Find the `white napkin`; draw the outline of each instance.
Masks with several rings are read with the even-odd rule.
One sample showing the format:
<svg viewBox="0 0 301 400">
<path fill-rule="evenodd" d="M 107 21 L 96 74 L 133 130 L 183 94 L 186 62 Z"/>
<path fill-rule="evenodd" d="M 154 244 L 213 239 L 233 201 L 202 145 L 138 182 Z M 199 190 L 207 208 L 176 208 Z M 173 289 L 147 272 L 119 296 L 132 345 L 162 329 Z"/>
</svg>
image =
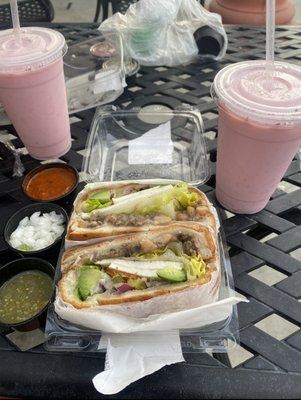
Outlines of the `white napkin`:
<svg viewBox="0 0 301 400">
<path fill-rule="evenodd" d="M 93 383 L 97 391 L 106 395 L 115 394 L 121 391 L 131 383 L 158 370 L 167 365 L 185 361 L 182 353 L 179 334 L 179 331 L 168 331 L 170 332 L 158 333 L 153 332 L 145 333 L 117 334 L 107 334 L 102 336 L 99 344 L 99 348 L 107 348 L 105 367 L 104 371 L 96 375 L 93 379 Z"/>
</svg>

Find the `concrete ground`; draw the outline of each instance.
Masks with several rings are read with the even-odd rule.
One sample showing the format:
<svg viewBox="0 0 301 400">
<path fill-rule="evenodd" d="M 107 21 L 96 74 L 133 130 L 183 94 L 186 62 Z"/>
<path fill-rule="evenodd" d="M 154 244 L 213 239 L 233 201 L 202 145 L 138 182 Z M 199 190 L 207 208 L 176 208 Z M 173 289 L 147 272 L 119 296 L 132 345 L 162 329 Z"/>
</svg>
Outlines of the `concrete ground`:
<svg viewBox="0 0 301 400">
<path fill-rule="evenodd" d="M 96 7 L 96 0 L 51 0 L 55 10 L 55 22 L 91 22 L 94 18 Z M 292 0 L 296 8 L 296 14 L 295 18 L 293 22 L 296 24 L 301 24 L 301 0 Z M 5 4 L 9 2 L 9 0 L 0 0 L 0 5 Z"/>
<path fill-rule="evenodd" d="M 92 21 L 94 17 L 95 13 L 96 5 L 96 0 L 52 0 L 55 10 L 55 21 L 60 22 L 85 22 Z M 296 14 L 294 22 L 296 24 L 301 24 L 301 0 L 292 0 L 296 8 Z M 7 2 L 7 0 L 0 0 L 0 4 L 2 1 Z"/>
<path fill-rule="evenodd" d="M 79 22 L 92 21 L 94 17 L 95 13 L 96 4 L 96 0 L 52 0 L 55 10 L 56 14 L 55 21 L 59 22 L 63 22 L 72 21 Z M 295 18 L 294 23 L 301 24 L 301 0 L 292 0 L 296 8 L 296 14 Z M 0 2 L 4 0 L 0 0 Z"/>
<path fill-rule="evenodd" d="M 55 10 L 55 17 L 54 22 L 89 22 L 93 21 L 95 14 L 97 0 L 71 0 L 73 1 L 65 0 L 51 0 Z"/>
</svg>

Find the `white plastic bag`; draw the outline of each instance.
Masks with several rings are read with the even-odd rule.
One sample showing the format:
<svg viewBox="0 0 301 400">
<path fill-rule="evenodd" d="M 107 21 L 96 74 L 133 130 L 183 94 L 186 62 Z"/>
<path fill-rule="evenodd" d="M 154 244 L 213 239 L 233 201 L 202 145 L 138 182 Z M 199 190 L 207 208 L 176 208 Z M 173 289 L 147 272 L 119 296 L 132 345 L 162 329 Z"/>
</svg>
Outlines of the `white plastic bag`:
<svg viewBox="0 0 301 400">
<path fill-rule="evenodd" d="M 130 6 L 125 15 L 117 13 L 102 23 L 98 29 L 103 33 L 110 32 L 114 30 L 118 31 L 122 36 L 126 54 L 130 57 L 138 61 L 141 65 L 156 66 L 160 65 L 173 66 L 189 63 L 195 59 L 199 53 L 199 49 L 194 37 L 194 32 L 203 27 L 207 26 L 220 34 L 223 39 L 223 45 L 218 55 L 212 57 L 216 59 L 221 59 L 225 54 L 227 46 L 227 37 L 221 21 L 221 17 L 217 14 L 210 13 L 195 0 L 142 0 Z M 206 49 L 200 49 L 201 54 L 206 53 Z"/>
</svg>

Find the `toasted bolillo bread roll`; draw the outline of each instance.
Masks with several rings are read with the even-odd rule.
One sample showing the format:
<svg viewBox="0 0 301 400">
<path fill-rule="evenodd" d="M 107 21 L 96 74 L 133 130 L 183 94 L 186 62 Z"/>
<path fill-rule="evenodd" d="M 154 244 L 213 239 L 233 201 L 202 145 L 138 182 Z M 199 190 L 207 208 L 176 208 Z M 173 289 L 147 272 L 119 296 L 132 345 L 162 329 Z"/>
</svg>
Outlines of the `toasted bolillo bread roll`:
<svg viewBox="0 0 301 400">
<path fill-rule="evenodd" d="M 62 258 L 61 265 L 62 277 L 58 285 L 58 293 L 61 299 L 77 308 L 85 308 L 100 305 L 120 304 L 130 302 L 147 300 L 152 298 L 198 287 L 208 284 L 215 276 L 212 286 L 219 285 L 217 279 L 219 268 L 217 245 L 214 232 L 209 228 L 196 224 L 195 229 L 191 229 L 191 225 L 182 225 L 176 224 L 146 232 L 124 235 L 91 245 L 73 247 L 65 252 Z"/>
<path fill-rule="evenodd" d="M 140 232 L 150 230 L 176 222 L 195 221 L 216 229 L 216 220 L 214 216 L 212 207 L 204 193 L 193 187 L 189 187 L 186 183 L 161 180 L 144 180 L 144 181 L 101 183 L 88 184 L 76 199 L 73 212 L 67 229 L 67 240 L 80 241 L 118 235 L 133 232 Z"/>
</svg>

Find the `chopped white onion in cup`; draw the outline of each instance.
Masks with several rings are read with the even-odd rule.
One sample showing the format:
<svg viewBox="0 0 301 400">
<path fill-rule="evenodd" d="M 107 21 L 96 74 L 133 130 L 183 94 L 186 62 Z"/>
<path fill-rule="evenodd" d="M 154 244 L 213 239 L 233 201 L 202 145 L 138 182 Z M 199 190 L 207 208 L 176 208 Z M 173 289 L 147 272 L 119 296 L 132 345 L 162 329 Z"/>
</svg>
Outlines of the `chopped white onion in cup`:
<svg viewBox="0 0 301 400">
<path fill-rule="evenodd" d="M 61 236 L 64 231 L 64 218 L 62 214 L 58 214 L 54 211 L 42 214 L 42 216 L 40 211 L 33 213 L 30 217 L 26 217 L 21 220 L 16 230 L 12 232 L 9 241 L 10 245 L 17 250 L 28 251 L 33 251 L 40 250 L 47 247 L 56 241 Z"/>
</svg>

